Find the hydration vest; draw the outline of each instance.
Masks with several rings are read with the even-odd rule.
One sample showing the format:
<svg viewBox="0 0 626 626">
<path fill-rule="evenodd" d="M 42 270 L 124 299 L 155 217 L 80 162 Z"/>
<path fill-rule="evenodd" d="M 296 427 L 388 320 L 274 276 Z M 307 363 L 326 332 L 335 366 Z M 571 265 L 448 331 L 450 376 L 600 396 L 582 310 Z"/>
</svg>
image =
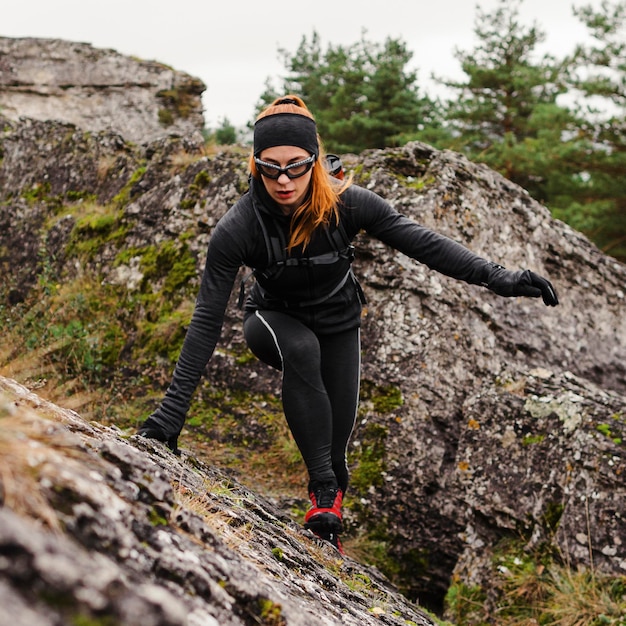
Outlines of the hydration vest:
<svg viewBox="0 0 626 626">
<path fill-rule="evenodd" d="M 285 269 L 293 267 L 312 267 L 318 265 L 328 265 L 343 261 L 347 266 L 346 272 L 335 286 L 328 292 L 316 298 L 300 301 L 283 300 L 283 304 L 288 308 L 297 308 L 317 305 L 322 303 L 340 291 L 349 279 L 356 281 L 352 273 L 351 264 L 354 258 L 354 246 L 352 246 L 342 225 L 338 224 L 337 228 L 330 232 L 328 228 L 324 228 L 322 232 L 331 244 L 333 250 L 319 255 L 303 257 L 288 257 L 287 252 L 287 242 L 283 231 L 278 223 L 269 215 L 259 210 L 257 204 L 253 200 L 253 207 L 262 231 L 268 256 L 267 265 L 263 268 L 257 268 L 241 280 L 238 307 L 242 308 L 245 295 L 245 283 L 252 277 L 256 277 L 258 285 L 262 292 L 268 291 L 260 284 L 270 280 L 278 280 Z"/>
<path fill-rule="evenodd" d="M 239 310 L 243 307 L 245 295 L 245 284 L 253 275 L 257 280 L 257 284 L 262 293 L 270 293 L 261 283 L 270 280 L 277 280 L 285 269 L 291 267 L 326 265 L 342 262 L 347 263 L 347 269 L 337 284 L 328 292 L 316 298 L 302 301 L 281 300 L 285 308 L 296 308 L 312 306 L 320 304 L 332 297 L 342 289 L 348 280 L 353 280 L 361 302 L 365 304 L 365 298 L 362 290 L 351 269 L 351 265 L 355 255 L 354 249 L 341 223 L 330 233 L 328 228 L 324 228 L 323 232 L 331 244 L 332 250 L 326 253 L 314 256 L 300 257 L 288 257 L 287 252 L 287 242 L 283 231 L 277 221 L 264 212 L 260 211 L 254 198 L 252 204 L 262 231 L 268 255 L 268 262 L 266 267 L 262 269 L 255 269 L 241 280 L 238 302 Z M 331 175 L 340 179 L 344 178 L 343 164 L 338 156 L 330 154 L 326 156 L 325 166 Z"/>
</svg>

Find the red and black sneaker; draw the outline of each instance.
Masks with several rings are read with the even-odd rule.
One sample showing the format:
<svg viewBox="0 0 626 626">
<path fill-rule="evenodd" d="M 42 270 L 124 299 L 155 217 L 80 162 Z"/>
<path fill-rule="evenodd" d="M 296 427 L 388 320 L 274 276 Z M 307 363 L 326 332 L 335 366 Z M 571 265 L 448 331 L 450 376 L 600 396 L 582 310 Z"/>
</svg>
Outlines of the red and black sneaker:
<svg viewBox="0 0 626 626">
<path fill-rule="evenodd" d="M 325 485 L 312 489 L 309 495 L 312 505 L 306 514 L 304 527 L 309 530 L 322 539 L 329 542 L 342 554 L 344 554 L 339 537 L 343 529 L 341 508 L 342 504 L 343 494 L 342 490 L 335 486 Z"/>
</svg>

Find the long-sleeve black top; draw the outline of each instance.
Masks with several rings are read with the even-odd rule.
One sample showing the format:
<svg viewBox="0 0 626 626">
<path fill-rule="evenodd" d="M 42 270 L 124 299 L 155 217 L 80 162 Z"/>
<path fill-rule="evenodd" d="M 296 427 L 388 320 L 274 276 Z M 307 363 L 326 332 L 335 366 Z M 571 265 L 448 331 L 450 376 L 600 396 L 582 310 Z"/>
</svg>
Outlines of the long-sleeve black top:
<svg viewBox="0 0 626 626">
<path fill-rule="evenodd" d="M 260 223 L 253 206 L 272 215 L 288 239 L 289 221 L 272 202 L 259 182 L 252 180 L 251 188 L 218 222 L 209 242 L 205 267 L 194 311 L 170 385 L 161 404 L 152 417 L 169 437 L 178 434 L 182 428 L 191 398 L 220 337 L 225 311 L 240 267 L 263 268 L 268 264 L 268 252 Z M 341 196 L 340 221 L 350 242 L 362 231 L 438 272 L 471 284 L 488 284 L 492 264 L 450 239 L 422 226 L 398 212 L 386 201 L 376 194 L 353 184 Z M 301 307 L 291 306 L 285 297 L 272 297 L 271 285 L 265 282 L 262 290 L 257 283 L 251 289 L 245 306 L 247 314 L 257 309 L 284 310 L 300 319 L 316 332 L 325 334 L 343 331 L 360 325 L 361 304 L 354 281 L 348 280 L 336 293 L 319 304 Z M 276 291 L 292 294 L 291 302 L 306 301 L 329 293 L 342 277 L 337 272 L 345 272 L 340 263 L 324 265 L 294 265 L 276 280 Z M 306 250 L 296 249 L 291 255 L 309 257 L 333 251 L 330 237 L 318 233 L 312 240 Z"/>
</svg>

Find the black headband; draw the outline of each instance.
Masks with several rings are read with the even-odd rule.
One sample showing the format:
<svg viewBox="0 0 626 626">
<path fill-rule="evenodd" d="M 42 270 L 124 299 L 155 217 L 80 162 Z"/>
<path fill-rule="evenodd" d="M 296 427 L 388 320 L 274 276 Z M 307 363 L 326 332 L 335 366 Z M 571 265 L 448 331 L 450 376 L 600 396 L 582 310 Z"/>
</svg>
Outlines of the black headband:
<svg viewBox="0 0 626 626">
<path fill-rule="evenodd" d="M 254 155 L 257 156 L 264 150 L 271 147 L 287 145 L 300 147 L 310 153 L 319 156 L 319 148 L 316 124 L 314 120 L 303 115 L 291 113 L 278 113 L 261 118 L 254 125 Z"/>
</svg>

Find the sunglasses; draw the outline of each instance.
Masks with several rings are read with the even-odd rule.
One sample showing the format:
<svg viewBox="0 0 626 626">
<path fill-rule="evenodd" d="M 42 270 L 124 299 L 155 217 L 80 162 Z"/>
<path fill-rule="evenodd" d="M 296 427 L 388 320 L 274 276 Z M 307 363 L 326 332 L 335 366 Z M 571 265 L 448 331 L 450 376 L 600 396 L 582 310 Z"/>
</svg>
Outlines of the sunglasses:
<svg viewBox="0 0 626 626">
<path fill-rule="evenodd" d="M 316 155 L 311 155 L 310 157 L 290 164 L 283 168 L 275 164 L 266 162 L 254 156 L 254 161 L 258 169 L 263 176 L 275 180 L 284 174 L 290 179 L 294 179 L 302 176 L 308 172 L 312 167 L 316 159 Z"/>
</svg>

